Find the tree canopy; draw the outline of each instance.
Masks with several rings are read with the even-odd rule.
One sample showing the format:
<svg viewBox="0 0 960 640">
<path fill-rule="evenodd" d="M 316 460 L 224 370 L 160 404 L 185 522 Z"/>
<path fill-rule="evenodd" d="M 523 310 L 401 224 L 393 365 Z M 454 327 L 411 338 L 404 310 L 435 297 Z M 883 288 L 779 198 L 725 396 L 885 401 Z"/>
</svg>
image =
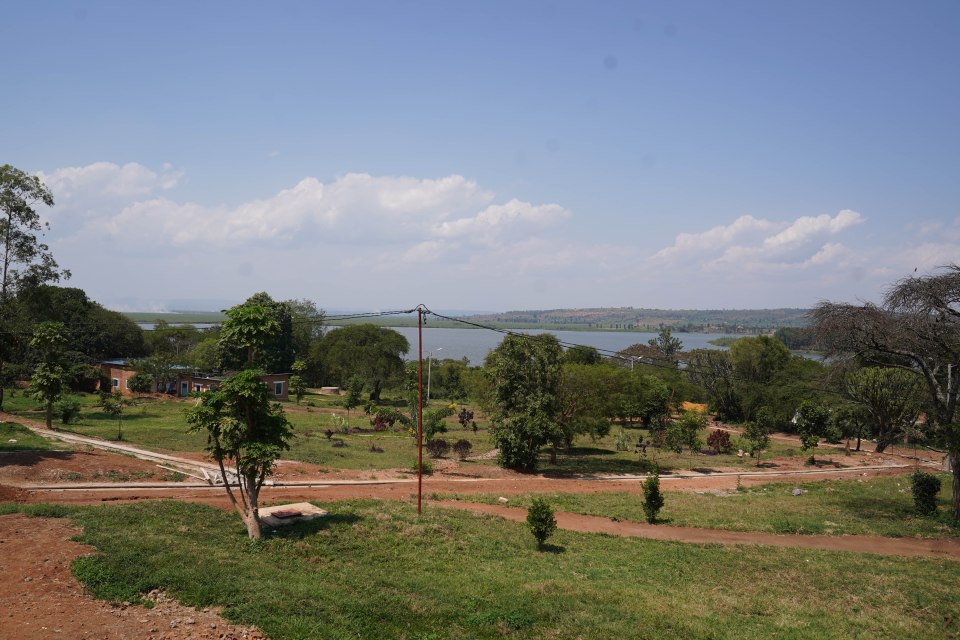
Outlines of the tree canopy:
<svg viewBox="0 0 960 640">
<path fill-rule="evenodd" d="M 323 362 L 323 367 L 329 379 L 342 388 L 353 375 L 359 375 L 368 385 L 371 400 L 378 401 L 385 382 L 401 379 L 404 370 L 403 355 L 409 351 L 409 344 L 406 338 L 394 330 L 370 324 L 358 324 L 341 327 L 327 332 L 322 340 L 314 346 L 311 356 Z"/>
</svg>

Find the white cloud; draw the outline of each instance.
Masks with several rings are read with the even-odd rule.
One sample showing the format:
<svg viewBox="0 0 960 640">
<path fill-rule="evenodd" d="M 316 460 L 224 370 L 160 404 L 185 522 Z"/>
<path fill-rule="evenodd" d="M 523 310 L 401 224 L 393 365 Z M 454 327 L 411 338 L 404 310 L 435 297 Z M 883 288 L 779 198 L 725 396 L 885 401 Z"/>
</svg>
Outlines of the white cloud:
<svg viewBox="0 0 960 640">
<path fill-rule="evenodd" d="M 121 165 L 109 162 L 97 162 L 86 166 L 60 168 L 48 174 L 39 171 L 38 176 L 52 192 L 58 204 L 77 200 L 90 199 L 98 200 L 130 198 L 147 196 L 161 190 L 173 189 L 184 173 L 169 164 L 164 164 L 158 173 L 138 163 L 128 163 Z"/>
<path fill-rule="evenodd" d="M 780 229 L 784 225 L 747 215 L 738 218 L 730 225 L 720 225 L 700 233 L 680 233 L 672 246 L 665 248 L 654 254 L 653 258 L 663 260 L 692 255 L 696 255 L 704 251 L 713 252 L 720 248 L 727 246 L 735 240 L 756 236 Z"/>
</svg>

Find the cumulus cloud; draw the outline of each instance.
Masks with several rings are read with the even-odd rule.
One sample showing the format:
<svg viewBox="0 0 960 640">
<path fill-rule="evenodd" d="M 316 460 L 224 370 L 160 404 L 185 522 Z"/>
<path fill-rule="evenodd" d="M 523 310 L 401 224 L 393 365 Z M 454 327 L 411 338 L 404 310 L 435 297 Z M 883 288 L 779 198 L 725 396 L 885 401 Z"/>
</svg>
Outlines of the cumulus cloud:
<svg viewBox="0 0 960 640">
<path fill-rule="evenodd" d="M 780 268 L 789 266 L 798 267 L 821 265 L 843 254 L 842 245 L 828 240 L 865 221 L 863 215 L 851 210 L 843 210 L 834 215 L 802 216 L 790 221 L 774 221 L 746 216 L 742 216 L 729 225 L 721 225 L 700 233 L 680 233 L 673 244 L 655 253 L 651 258 L 654 263 L 674 263 L 681 261 L 698 264 L 710 269 L 733 265 L 739 270 L 750 268 Z"/>
<path fill-rule="evenodd" d="M 50 189 L 58 203 L 68 203 L 72 201 L 132 198 L 147 196 L 161 190 L 167 190 L 176 186 L 184 173 L 169 164 L 164 164 L 159 171 L 154 171 L 143 165 L 132 162 L 121 165 L 109 162 L 97 162 L 86 166 L 60 168 L 48 174 L 39 171 L 38 176 Z"/>
<path fill-rule="evenodd" d="M 183 174 L 167 164 L 158 172 L 133 162 L 124 166 L 103 162 L 81 167 L 71 167 L 40 175 L 62 198 L 57 207 L 59 215 L 69 218 L 73 212 L 89 212 L 76 236 L 108 238 L 123 245 L 143 247 L 143 251 L 161 252 L 175 247 L 185 250 L 242 250 L 246 247 L 358 246 L 376 247 L 379 255 L 410 263 L 432 262 L 460 251 L 468 261 L 471 252 L 490 250 L 526 237 L 532 229 L 543 230 L 570 217 L 570 212 L 558 204 L 526 202 L 515 198 L 498 203 L 495 194 L 462 175 L 451 175 L 435 179 L 349 173 L 325 183 L 313 177 L 303 178 L 291 187 L 268 196 L 234 205 L 179 201 L 163 192 L 174 187 Z M 74 222 L 58 227 L 71 233 Z"/>
</svg>

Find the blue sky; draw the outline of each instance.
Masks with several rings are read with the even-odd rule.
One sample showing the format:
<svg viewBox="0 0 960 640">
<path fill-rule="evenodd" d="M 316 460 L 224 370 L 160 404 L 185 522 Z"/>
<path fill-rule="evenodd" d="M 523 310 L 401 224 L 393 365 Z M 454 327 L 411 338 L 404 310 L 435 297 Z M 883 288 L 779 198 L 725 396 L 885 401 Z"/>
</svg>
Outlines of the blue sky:
<svg viewBox="0 0 960 640">
<path fill-rule="evenodd" d="M 6 59 L 0 160 L 41 176 L 56 196 L 48 239 L 56 257 L 93 298 L 115 307 L 207 306 L 265 290 L 278 298 L 310 298 L 327 308 L 453 308 L 492 310 L 598 306 L 681 308 L 805 307 L 819 300 L 875 300 L 892 280 L 960 259 L 960 4 L 953 2 L 401 2 L 4 2 L 0 34 Z"/>
</svg>

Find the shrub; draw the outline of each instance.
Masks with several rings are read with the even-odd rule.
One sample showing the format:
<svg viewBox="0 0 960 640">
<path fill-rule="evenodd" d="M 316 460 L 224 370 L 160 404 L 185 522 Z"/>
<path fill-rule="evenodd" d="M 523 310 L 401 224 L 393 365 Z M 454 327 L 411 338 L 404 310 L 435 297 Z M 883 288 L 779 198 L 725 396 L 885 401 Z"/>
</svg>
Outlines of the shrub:
<svg viewBox="0 0 960 640">
<path fill-rule="evenodd" d="M 450 451 L 450 445 L 444 438 L 436 438 L 426 442 L 426 447 L 431 458 L 439 458 L 444 456 Z"/>
<path fill-rule="evenodd" d="M 472 450 L 472 443 L 468 440 L 464 439 L 460 439 L 451 447 L 460 460 L 465 460 L 470 454 Z"/>
<path fill-rule="evenodd" d="M 466 429 L 469 424 L 473 421 L 474 417 L 474 412 L 469 410 L 464 406 L 458 414 L 458 420 L 462 428 Z"/>
<path fill-rule="evenodd" d="M 615 439 L 615 449 L 618 451 L 629 451 L 629 444 L 630 440 L 622 426 L 618 428 L 618 430 Z"/>
<path fill-rule="evenodd" d="M 557 526 L 553 511 L 547 502 L 540 498 L 534 498 L 528 511 L 527 522 L 533 535 L 537 542 L 538 548 L 542 548 L 544 543 L 553 533 Z"/>
<path fill-rule="evenodd" d="M 422 470 L 423 474 L 428 475 L 433 474 L 433 466 L 431 460 L 422 460 Z M 409 470 L 411 473 L 416 474 L 418 473 L 418 466 L 416 461 Z"/>
<path fill-rule="evenodd" d="M 61 420 L 64 425 L 68 425 L 79 417 L 81 407 L 79 401 L 71 397 L 64 397 L 54 405 L 54 412 Z"/>
<path fill-rule="evenodd" d="M 347 419 L 340 415 L 333 415 L 333 420 L 335 429 L 338 433 L 345 434 L 349 433 L 349 423 Z"/>
<path fill-rule="evenodd" d="M 912 485 L 912 492 L 914 500 L 914 506 L 917 513 L 921 515 L 933 515 L 937 510 L 937 495 L 941 488 L 941 480 L 934 475 L 917 470 L 911 475 Z"/>
<path fill-rule="evenodd" d="M 709 434 L 707 438 L 707 444 L 710 448 L 718 453 L 726 454 L 731 452 L 733 448 L 729 432 L 720 429 L 716 429 Z"/>
<path fill-rule="evenodd" d="M 646 480 L 643 486 L 644 498 L 643 507 L 647 522 L 653 524 L 656 522 L 658 513 L 664 505 L 664 499 L 662 493 L 660 492 L 659 477 L 658 473 L 652 473 Z"/>
</svg>

